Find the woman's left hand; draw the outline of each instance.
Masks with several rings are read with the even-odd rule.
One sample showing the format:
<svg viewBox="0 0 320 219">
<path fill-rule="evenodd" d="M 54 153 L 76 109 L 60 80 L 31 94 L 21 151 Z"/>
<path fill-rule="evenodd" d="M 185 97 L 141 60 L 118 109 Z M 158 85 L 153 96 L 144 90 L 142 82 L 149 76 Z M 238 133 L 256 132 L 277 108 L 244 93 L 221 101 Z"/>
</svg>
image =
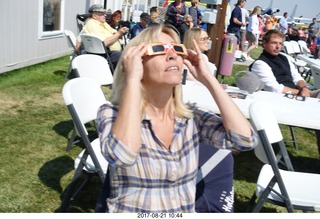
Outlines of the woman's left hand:
<svg viewBox="0 0 320 219">
<path fill-rule="evenodd" d="M 206 78 L 211 76 L 208 64 L 201 51 L 195 40 L 193 40 L 194 45 L 195 47 L 195 51 L 192 50 L 188 50 L 188 55 L 185 60 L 184 58 L 184 63 L 188 68 L 190 72 L 196 80 L 201 81 L 199 82 L 204 83 L 208 79 Z"/>
</svg>

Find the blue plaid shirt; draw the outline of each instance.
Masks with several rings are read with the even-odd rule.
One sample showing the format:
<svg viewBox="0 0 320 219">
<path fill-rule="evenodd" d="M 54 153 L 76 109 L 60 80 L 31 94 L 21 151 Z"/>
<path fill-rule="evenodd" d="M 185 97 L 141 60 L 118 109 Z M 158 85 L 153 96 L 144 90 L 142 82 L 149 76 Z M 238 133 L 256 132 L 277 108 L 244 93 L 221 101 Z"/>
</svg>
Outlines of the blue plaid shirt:
<svg viewBox="0 0 320 219">
<path fill-rule="evenodd" d="M 97 120 L 102 152 L 109 163 L 110 178 L 111 184 L 111 193 L 107 201 L 109 212 L 195 212 L 195 204 L 196 177 L 198 166 L 199 140 L 208 139 L 211 144 L 218 148 L 224 148 L 243 151 L 250 150 L 256 146 L 258 139 L 256 133 L 252 131 L 253 135 L 249 138 L 244 137 L 226 130 L 222 123 L 222 119 L 216 115 L 210 112 L 204 111 L 195 107 L 193 119 L 175 118 L 174 135 L 169 151 L 162 143 L 153 132 L 150 119 L 145 115 L 141 122 L 142 136 L 141 135 L 142 143 L 140 151 L 136 154 L 132 152 L 112 133 L 111 129 L 117 115 L 117 108 L 109 104 L 106 104 L 100 107 Z"/>
</svg>

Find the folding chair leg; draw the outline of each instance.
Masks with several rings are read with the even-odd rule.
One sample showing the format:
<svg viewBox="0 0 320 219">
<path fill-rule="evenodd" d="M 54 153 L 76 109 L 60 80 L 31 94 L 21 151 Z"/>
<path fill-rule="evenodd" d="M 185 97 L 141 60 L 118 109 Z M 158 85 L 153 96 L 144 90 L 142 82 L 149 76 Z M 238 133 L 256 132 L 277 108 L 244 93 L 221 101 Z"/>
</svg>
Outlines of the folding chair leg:
<svg viewBox="0 0 320 219">
<path fill-rule="evenodd" d="M 65 80 L 67 80 L 71 72 L 71 61 L 70 61 L 67 72 L 66 73 Z"/>
<path fill-rule="evenodd" d="M 61 206 L 59 210 L 61 211 L 59 212 L 66 212 L 68 205 L 69 207 L 70 202 L 72 202 L 76 196 L 82 189 L 85 186 L 89 183 L 93 175 L 89 175 L 87 179 L 80 185 L 78 189 L 75 190 L 76 185 L 77 185 L 80 179 L 79 176 L 77 180 L 76 178 L 75 181 L 70 184 L 70 187 L 69 187 L 65 197 L 62 202 Z"/>
<path fill-rule="evenodd" d="M 92 175 L 90 174 L 87 179 L 83 182 L 77 190 L 75 190 L 76 186 L 78 183 L 82 174 L 84 165 L 83 162 L 87 159 L 88 155 L 88 153 L 89 152 L 85 151 L 77 168 L 74 176 L 71 182 L 68 187 L 67 187 L 65 196 L 62 201 L 61 205 L 59 209 L 59 212 L 66 212 L 67 208 L 69 205 L 69 204 L 84 186 L 89 182 L 92 177 Z"/>
<path fill-rule="evenodd" d="M 114 67 L 110 57 L 107 51 L 105 59 L 106 57 L 107 60 L 109 64 L 110 68 L 112 74 L 114 74 Z"/>
<path fill-rule="evenodd" d="M 255 191 L 254 193 L 249 201 L 248 206 L 247 204 L 246 212 L 251 212 L 257 198 L 256 193 L 255 195 Z"/>
<path fill-rule="evenodd" d="M 67 145 L 66 152 L 68 152 L 71 148 L 72 144 L 77 142 L 79 141 L 75 141 L 76 133 L 76 129 L 75 126 L 72 132 L 72 134 L 70 140 L 69 140 Z"/>
<path fill-rule="evenodd" d="M 292 138 L 293 145 L 296 151 L 298 151 L 298 146 L 297 145 L 295 136 L 293 127 L 291 126 L 289 126 L 290 130 L 290 131 Z"/>
<path fill-rule="evenodd" d="M 81 174 L 82 170 L 81 168 L 81 170 L 78 168 L 72 180 L 72 181 L 68 187 L 67 190 L 66 194 L 63 200 L 62 201 L 61 205 L 59 209 L 59 212 L 66 212 L 67 208 L 68 207 L 71 200 L 75 196 L 74 194 L 74 190 L 77 184 L 80 179 Z"/>
<path fill-rule="evenodd" d="M 71 56 L 70 55 L 70 60 L 67 72 L 66 73 L 65 80 L 67 80 L 70 75 L 70 74 L 72 70 L 72 60 L 78 55 L 74 54 Z"/>
</svg>

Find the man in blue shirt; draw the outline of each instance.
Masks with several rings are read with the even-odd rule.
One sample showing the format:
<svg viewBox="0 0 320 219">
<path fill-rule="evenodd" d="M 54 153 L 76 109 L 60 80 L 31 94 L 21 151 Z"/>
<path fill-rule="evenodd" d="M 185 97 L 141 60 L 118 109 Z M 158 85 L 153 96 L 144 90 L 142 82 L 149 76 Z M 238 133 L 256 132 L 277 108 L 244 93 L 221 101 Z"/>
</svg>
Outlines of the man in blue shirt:
<svg viewBox="0 0 320 219">
<path fill-rule="evenodd" d="M 135 25 L 133 27 L 130 31 L 131 39 L 138 35 L 142 30 L 146 28 L 151 21 L 150 15 L 147 13 L 142 13 L 140 16 L 140 22 L 139 22 Z"/>
<path fill-rule="evenodd" d="M 238 0 L 236 5 L 231 14 L 230 21 L 230 23 L 227 29 L 228 33 L 234 33 L 237 38 L 237 50 L 239 50 L 240 38 L 240 29 L 242 26 L 246 26 L 246 23 L 242 22 L 242 14 L 241 7 L 242 9 L 245 5 L 247 1 L 245 0 Z"/>
</svg>

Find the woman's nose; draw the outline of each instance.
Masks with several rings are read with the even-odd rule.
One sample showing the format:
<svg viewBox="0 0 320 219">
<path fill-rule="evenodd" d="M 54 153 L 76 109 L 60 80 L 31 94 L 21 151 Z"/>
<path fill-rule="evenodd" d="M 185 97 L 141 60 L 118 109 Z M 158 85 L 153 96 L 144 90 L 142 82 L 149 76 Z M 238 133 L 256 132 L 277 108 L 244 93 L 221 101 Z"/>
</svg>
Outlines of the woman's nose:
<svg viewBox="0 0 320 219">
<path fill-rule="evenodd" d="M 167 60 L 169 60 L 176 59 L 178 55 L 176 53 L 173 49 L 169 49 L 169 51 L 167 53 Z"/>
</svg>

